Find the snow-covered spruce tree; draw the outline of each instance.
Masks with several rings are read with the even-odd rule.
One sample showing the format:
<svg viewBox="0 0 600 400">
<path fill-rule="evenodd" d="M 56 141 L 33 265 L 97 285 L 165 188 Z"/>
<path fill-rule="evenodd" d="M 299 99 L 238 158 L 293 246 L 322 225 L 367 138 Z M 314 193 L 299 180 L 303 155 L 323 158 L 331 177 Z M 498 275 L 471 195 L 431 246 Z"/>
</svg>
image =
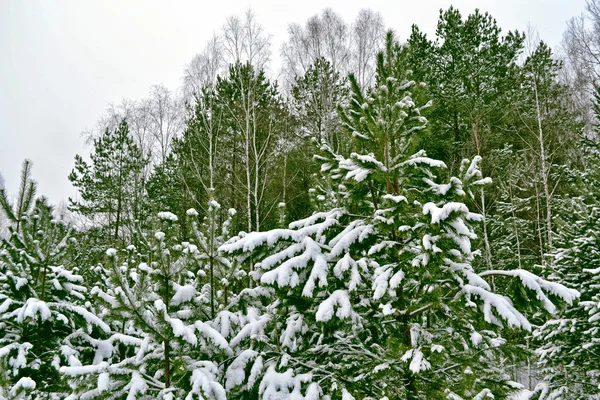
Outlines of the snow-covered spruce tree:
<svg viewBox="0 0 600 400">
<path fill-rule="evenodd" d="M 580 196 L 561 199 L 558 216 L 557 247 L 553 255 L 554 260 L 553 267 L 556 279 L 580 291 L 581 295 L 580 301 L 574 306 L 563 310 L 555 318 L 548 321 L 533 333 L 539 347 L 536 351 L 540 357 L 541 377 L 544 381 L 538 389 L 544 399 L 600 399 L 600 247 L 600 215 L 598 181 L 600 177 L 600 146 L 597 141 L 582 138 L 581 148 L 585 149 L 582 169 L 578 170 L 572 168 L 565 171 L 566 180 L 574 184 L 575 190 Z M 600 89 L 596 88 L 595 116 L 600 118 Z"/>
<path fill-rule="evenodd" d="M 497 274 L 517 277 L 549 312 L 555 309 L 547 293 L 571 303 L 578 293 L 522 270 L 475 272 L 470 263 L 477 254 L 470 246 L 476 237 L 471 226 L 483 217 L 470 211 L 460 200 L 488 182 L 478 170 L 479 158 L 462 163 L 461 176 L 448 179 L 445 163 L 428 158 L 422 150 L 412 154 L 427 123 L 413 99 L 420 87 L 403 67 L 404 51 L 389 33 L 384 51 L 378 55 L 376 86 L 363 95 L 354 78 L 350 77 L 353 95 L 350 108 L 343 115 L 344 124 L 356 140 L 355 151 L 347 159 L 323 145 L 319 157 L 324 175 L 332 182 L 334 207 L 293 223 L 288 228 L 245 234 L 220 247 L 225 252 L 250 254 L 259 261 L 253 274 L 257 282 L 276 293 L 263 315 L 257 316 L 243 328 L 251 338 L 229 367 L 227 385 L 256 390 L 262 399 L 278 399 L 293 396 L 308 398 L 378 399 L 477 398 L 506 396 L 515 387 L 494 363 L 504 353 L 501 326 L 530 330 L 531 325 L 506 296 L 493 292 L 486 278 Z M 239 343 L 231 339 L 232 348 Z"/>
<path fill-rule="evenodd" d="M 177 244 L 175 232 L 177 217 L 170 212 L 160 212 L 158 216 L 164 227 L 153 235 L 145 235 L 138 230 L 134 243 L 122 250 L 110 249 L 106 251 L 110 281 L 103 287 L 94 287 L 91 291 L 104 306 L 102 317 L 111 327 L 111 334 L 100 339 L 92 337 L 82 330 L 67 337 L 71 355 L 68 363 L 59 370 L 69 377 L 73 390 L 70 399 L 104 398 L 109 399 L 204 399 L 225 400 L 225 391 L 219 382 L 219 361 L 231 353 L 227 341 L 207 323 L 211 318 L 209 294 L 203 291 L 207 275 L 201 265 L 203 257 L 197 246 L 187 242 Z"/>
<path fill-rule="evenodd" d="M 23 165 L 21 185 L 15 204 L 11 202 L 5 190 L 0 191 L 0 204 L 11 222 L 9 238 L 4 240 L 0 248 L 0 399 L 27 398 L 35 399 L 60 398 L 68 388 L 60 378 L 58 371 L 59 365 L 69 355 L 62 351 L 61 345 L 68 334 L 78 329 L 88 332 L 96 330 L 109 330 L 107 326 L 90 311 L 90 304 L 86 302 L 86 289 L 83 285 L 82 278 L 70 264 L 69 247 L 73 244 L 70 238 L 71 228 L 53 217 L 53 209 L 43 197 L 35 199 L 36 184 L 30 177 L 31 164 L 26 160 Z"/>
</svg>

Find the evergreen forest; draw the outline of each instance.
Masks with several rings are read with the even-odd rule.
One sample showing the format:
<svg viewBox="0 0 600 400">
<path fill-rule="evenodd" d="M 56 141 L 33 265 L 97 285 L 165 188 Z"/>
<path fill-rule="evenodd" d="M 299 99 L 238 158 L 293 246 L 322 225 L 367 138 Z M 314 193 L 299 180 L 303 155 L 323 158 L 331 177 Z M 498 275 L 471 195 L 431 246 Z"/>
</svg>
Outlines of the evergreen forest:
<svg viewBox="0 0 600 400">
<path fill-rule="evenodd" d="M 534 32 L 503 31 L 491 14 L 477 11 L 467 15 L 452 7 L 440 10 L 435 35 L 427 34 L 416 25 L 402 41 L 375 10 L 364 9 L 350 22 L 328 8 L 304 22 L 291 24 L 281 49 L 272 49 L 270 37 L 252 10 L 228 18 L 182 72 L 182 88 L 151 87 L 146 98 L 113 103 L 84 136 L 90 153 L 75 156 L 68 178 L 77 192 L 66 204 L 53 204 L 37 189 L 35 164 L 24 159 L 18 189 L 12 193 L 0 184 L 0 399 L 224 400 L 229 399 L 300 400 L 533 399 L 600 399 L 600 0 L 588 0 L 582 15 L 568 21 L 560 48 L 553 49 Z"/>
</svg>

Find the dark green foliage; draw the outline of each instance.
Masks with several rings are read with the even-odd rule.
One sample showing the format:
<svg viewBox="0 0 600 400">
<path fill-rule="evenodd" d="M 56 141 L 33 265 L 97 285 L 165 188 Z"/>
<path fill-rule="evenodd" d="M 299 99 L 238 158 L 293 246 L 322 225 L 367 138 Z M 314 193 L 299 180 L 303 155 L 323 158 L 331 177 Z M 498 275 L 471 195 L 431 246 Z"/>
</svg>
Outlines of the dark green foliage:
<svg viewBox="0 0 600 400">
<path fill-rule="evenodd" d="M 186 211 L 191 207 L 196 207 L 198 199 L 194 199 L 190 194 L 193 192 L 188 188 L 189 181 L 185 182 L 181 168 L 181 164 L 178 158 L 174 153 L 170 153 L 164 162 L 156 166 L 146 185 L 147 196 L 149 204 L 149 208 L 154 216 L 160 211 L 168 211 L 172 212 L 177 216 L 183 237 L 189 237 L 191 233 L 191 228 L 186 217 Z M 199 195 L 204 194 L 201 191 Z"/>
<path fill-rule="evenodd" d="M 485 157 L 491 149 L 502 147 L 512 135 L 506 115 L 517 87 L 514 76 L 518 57 L 523 50 L 524 36 L 517 32 L 510 32 L 504 36 L 491 15 L 477 11 L 464 19 L 458 9 L 451 7 L 446 11 L 441 10 L 435 40 L 431 41 L 414 25 L 408 42 L 410 49 L 410 62 L 416 78 L 427 83 L 434 105 L 430 114 L 432 135 L 425 147 L 431 154 L 447 162 L 453 172 L 457 169 L 462 158 L 471 154 L 477 154 Z"/>
<path fill-rule="evenodd" d="M 289 228 L 243 234 L 220 248 L 259 261 L 251 275 L 260 291 L 275 300 L 261 309 L 263 321 L 255 319 L 246 327 L 271 332 L 281 340 L 275 344 L 266 337 L 244 335 L 246 349 L 240 353 L 232 365 L 253 369 L 257 362 L 266 370 L 258 393 L 267 396 L 274 387 L 281 396 L 299 392 L 309 398 L 316 393 L 346 398 L 396 398 L 401 399 L 507 397 L 514 389 L 504 363 L 505 357 L 512 357 L 516 347 L 506 345 L 503 333 L 513 334 L 513 328 L 531 329 L 530 324 L 508 299 L 495 291 L 486 280 L 504 271 L 475 272 L 472 263 L 476 255 L 470 241 L 476 238 L 472 226 L 483 218 L 469 211 L 463 201 L 491 182 L 479 170 L 480 157 L 462 161 L 458 178 L 449 176 L 446 165 L 417 150 L 427 121 L 420 113 L 428 104 L 416 104 L 411 97 L 423 87 L 410 79 L 405 62 L 405 49 L 398 45 L 390 32 L 383 52 L 378 55 L 376 85 L 364 94 L 350 75 L 351 103 L 341 116 L 346 130 L 354 137 L 353 151 L 345 158 L 323 143 L 317 158 L 321 163 L 320 212 L 290 224 Z M 535 293 L 548 309 L 554 307 L 543 290 L 571 303 L 577 294 L 521 270 L 507 272 Z M 235 382 L 245 388 L 251 390 L 252 373 Z"/>
<path fill-rule="evenodd" d="M 100 224 L 113 239 L 124 239 L 131 234 L 134 221 L 142 219 L 145 215 L 144 204 L 145 195 L 143 169 L 147 162 L 143 157 L 141 152 L 130 137 L 127 123 L 124 121 L 113 131 L 106 130 L 104 134 L 94 141 L 94 150 L 90 156 L 91 161 L 90 165 L 78 154 L 75 159 L 75 167 L 68 178 L 79 191 L 79 199 L 69 199 L 71 210 L 77 212 L 90 219 L 92 224 Z"/>
<path fill-rule="evenodd" d="M 230 65 L 228 77 L 218 77 L 215 87 L 208 86 L 196 95 L 193 112 L 183 136 L 173 145 L 177 167 L 185 193 L 185 207 L 193 206 L 204 216 L 206 212 L 205 207 L 209 198 L 217 198 L 225 207 L 239 210 L 232 224 L 236 231 L 277 225 L 277 203 L 288 202 L 283 198 L 289 185 L 293 188 L 292 208 L 299 191 L 292 184 L 303 186 L 302 182 L 294 179 L 296 171 L 291 174 L 287 171 L 289 154 L 289 142 L 294 129 L 287 106 L 279 94 L 277 85 L 267 79 L 262 71 L 257 71 L 249 64 Z"/>
</svg>

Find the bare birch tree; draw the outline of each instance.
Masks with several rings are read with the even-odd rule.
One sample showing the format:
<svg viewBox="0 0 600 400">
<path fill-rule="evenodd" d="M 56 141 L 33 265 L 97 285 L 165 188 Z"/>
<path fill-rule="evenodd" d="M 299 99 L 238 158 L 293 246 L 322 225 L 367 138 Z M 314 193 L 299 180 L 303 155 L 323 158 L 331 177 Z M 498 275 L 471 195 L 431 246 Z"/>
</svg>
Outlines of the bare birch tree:
<svg viewBox="0 0 600 400">
<path fill-rule="evenodd" d="M 308 19 L 304 27 L 297 24 L 291 24 L 288 28 L 288 41 L 282 45 L 281 52 L 284 77 L 291 83 L 298 76 L 302 76 L 318 58 L 323 58 L 330 62 L 334 70 L 345 75 L 348 71 L 351 56 L 350 49 L 350 28 L 334 10 L 328 8 L 323 11 L 321 15 L 315 15 Z"/>
<path fill-rule="evenodd" d="M 223 45 L 226 61 L 230 64 L 234 64 L 238 63 L 243 64 L 247 63 L 251 65 L 258 71 L 262 71 L 266 69 L 271 56 L 271 38 L 257 20 L 255 15 L 252 9 L 248 9 L 242 18 L 236 15 L 228 17 L 223 28 Z"/>
<path fill-rule="evenodd" d="M 155 163 L 161 163 L 165 161 L 171 149 L 171 144 L 174 138 L 181 133 L 184 126 L 185 118 L 185 110 L 182 98 L 172 92 L 162 85 L 156 85 L 151 88 L 151 93 L 148 104 L 148 114 L 151 124 L 150 137 L 153 147 L 153 158 Z M 143 119 L 147 118 L 144 114 L 137 117 Z"/>
<path fill-rule="evenodd" d="M 290 24 L 288 28 L 288 40 L 282 45 L 281 54 L 283 61 L 283 75 L 288 84 L 292 84 L 296 77 L 304 75 L 308 70 L 318 59 L 323 58 L 331 64 L 334 70 L 344 76 L 352 71 L 357 76 L 359 85 L 364 88 L 371 84 L 374 74 L 374 59 L 383 42 L 385 30 L 382 16 L 378 13 L 368 9 L 362 9 L 353 24 L 348 24 L 336 13 L 331 9 L 327 8 L 320 14 L 315 15 L 308 19 L 304 26 L 297 24 Z"/>
<path fill-rule="evenodd" d="M 351 67 L 359 84 L 362 88 L 366 88 L 372 84 L 375 73 L 375 57 L 378 51 L 383 45 L 385 34 L 385 28 L 383 18 L 379 13 L 369 9 L 361 9 L 355 21 L 352 26 L 352 65 Z"/>
<path fill-rule="evenodd" d="M 540 104 L 540 96 L 538 88 L 540 80 L 548 78 L 539 75 L 536 66 L 532 63 L 530 67 L 525 66 L 526 72 L 530 79 L 534 97 L 536 126 L 535 127 L 535 134 L 537 141 L 537 153 L 539 157 L 539 167 L 545 200 L 546 212 L 546 235 L 548 251 L 552 249 L 553 245 L 552 220 L 552 191 L 549 180 L 550 170 L 550 162 L 547 148 L 546 139 L 547 134 L 544 133 L 543 123 L 544 118 Z M 527 37 L 526 51 L 530 60 L 542 44 L 538 34 L 535 30 L 530 27 Z"/>
<path fill-rule="evenodd" d="M 563 50 L 568 61 L 569 66 L 581 77 L 586 80 L 589 85 L 600 77 L 600 0 L 586 0 L 586 6 L 585 13 L 570 19 L 567 23 L 567 28 L 563 35 Z"/>
<path fill-rule="evenodd" d="M 223 40 L 221 36 L 214 34 L 206 43 L 204 49 L 194 57 L 186 67 L 184 71 L 183 84 L 183 88 L 185 95 L 185 99 L 191 102 L 195 94 L 199 94 L 204 87 L 208 86 L 213 86 L 216 82 L 217 76 L 226 72 L 227 68 L 224 51 Z"/>
<path fill-rule="evenodd" d="M 104 116 L 99 120 L 94 129 L 84 133 L 89 144 L 107 130 L 116 130 L 122 121 L 127 121 L 129 128 L 129 133 L 137 146 L 141 149 L 143 156 L 154 164 L 164 161 L 169 152 L 173 138 L 180 134 L 183 128 L 185 120 L 185 109 L 183 99 L 180 95 L 171 91 L 163 85 L 156 85 L 151 88 L 149 97 L 136 100 L 123 99 L 119 105 L 110 104 Z"/>
</svg>

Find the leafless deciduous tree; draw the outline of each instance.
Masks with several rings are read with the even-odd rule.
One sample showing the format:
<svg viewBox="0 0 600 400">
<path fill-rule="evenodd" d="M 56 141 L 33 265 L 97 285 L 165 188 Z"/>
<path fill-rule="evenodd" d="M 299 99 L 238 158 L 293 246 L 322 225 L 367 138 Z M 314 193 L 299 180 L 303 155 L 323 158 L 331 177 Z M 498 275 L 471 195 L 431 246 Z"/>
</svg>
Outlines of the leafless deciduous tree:
<svg viewBox="0 0 600 400">
<path fill-rule="evenodd" d="M 206 85 L 213 86 L 216 82 L 217 76 L 226 76 L 230 64 L 249 63 L 258 71 L 267 69 L 271 55 L 271 39 L 258 22 L 253 11 L 249 8 L 242 17 L 235 15 L 228 17 L 219 34 L 215 34 L 206 44 L 202 51 L 193 58 L 184 71 L 184 91 L 186 100 L 192 101 L 193 95 L 199 93 Z"/>
<path fill-rule="evenodd" d="M 281 51 L 284 74 L 289 81 L 293 81 L 296 76 L 303 75 L 317 59 L 324 58 L 330 62 L 336 71 L 346 73 L 349 62 L 349 43 L 348 26 L 337 13 L 330 9 L 325 9 L 321 15 L 315 15 L 309 19 L 304 27 L 298 24 L 290 24 L 288 28 L 288 41 L 282 45 Z"/>
<path fill-rule="evenodd" d="M 257 71 L 265 70 L 270 60 L 271 54 L 270 48 L 271 44 L 271 40 L 270 35 L 266 34 L 263 27 L 259 24 L 253 11 L 249 8 L 242 18 L 236 15 L 228 17 L 223 28 L 223 46 L 227 64 L 244 63 L 248 63 L 254 67 Z"/>
<path fill-rule="evenodd" d="M 183 129 L 185 122 L 185 109 L 182 96 L 177 93 L 172 92 L 163 85 L 156 85 L 151 88 L 149 97 L 137 100 L 123 99 L 119 105 L 110 104 L 105 114 L 98 122 L 95 128 L 83 133 L 88 143 L 90 143 L 106 130 L 115 130 L 123 120 L 127 121 L 131 136 L 142 151 L 143 156 L 151 160 L 151 164 L 161 163 L 168 155 L 172 141 Z"/>
<path fill-rule="evenodd" d="M 169 154 L 173 139 L 183 130 L 185 121 L 184 114 L 185 109 L 183 105 L 181 97 L 161 85 L 157 85 L 152 87 L 149 99 L 149 106 L 148 113 L 151 123 L 150 135 L 153 146 L 153 160 L 157 162 L 163 162 Z"/>
<path fill-rule="evenodd" d="M 317 59 L 323 58 L 330 62 L 334 70 L 343 75 L 353 71 L 357 76 L 359 84 L 365 87 L 371 83 L 374 72 L 374 57 L 383 40 L 385 29 L 381 15 L 371 10 L 365 9 L 361 10 L 353 24 L 348 24 L 336 13 L 330 9 L 326 9 L 319 15 L 315 15 L 308 20 L 304 27 L 298 24 L 290 24 L 288 28 L 288 41 L 283 44 L 281 50 L 284 78 L 289 83 L 293 82 L 296 76 L 303 75 Z"/>
<path fill-rule="evenodd" d="M 353 55 L 352 64 L 357 81 L 363 88 L 368 86 L 372 83 L 375 73 L 375 56 L 377 49 L 381 48 L 383 44 L 385 33 L 385 28 L 382 15 L 369 9 L 362 9 L 359 13 L 352 27 L 353 46 L 352 57 Z"/>
<path fill-rule="evenodd" d="M 206 44 L 203 50 L 193 58 L 191 62 L 186 67 L 184 72 L 183 85 L 186 100 L 190 101 L 194 95 L 199 93 L 206 85 L 214 86 L 217 76 L 225 72 L 227 67 L 225 57 L 222 37 L 215 33 Z"/>
<path fill-rule="evenodd" d="M 567 23 L 567 28 L 563 35 L 562 48 L 565 66 L 562 78 L 569 86 L 574 106 L 581 110 L 589 110 L 595 83 L 600 79 L 600 0 L 587 0 L 585 12 L 578 16 L 571 18 Z M 588 123 L 593 119 L 592 113 L 588 112 Z"/>
<path fill-rule="evenodd" d="M 579 16 L 571 18 L 567 23 L 567 28 L 563 36 L 563 47 L 570 64 L 577 72 L 584 75 L 589 79 L 596 79 L 600 78 L 600 0 L 586 0 L 586 6 L 585 13 Z"/>
</svg>

